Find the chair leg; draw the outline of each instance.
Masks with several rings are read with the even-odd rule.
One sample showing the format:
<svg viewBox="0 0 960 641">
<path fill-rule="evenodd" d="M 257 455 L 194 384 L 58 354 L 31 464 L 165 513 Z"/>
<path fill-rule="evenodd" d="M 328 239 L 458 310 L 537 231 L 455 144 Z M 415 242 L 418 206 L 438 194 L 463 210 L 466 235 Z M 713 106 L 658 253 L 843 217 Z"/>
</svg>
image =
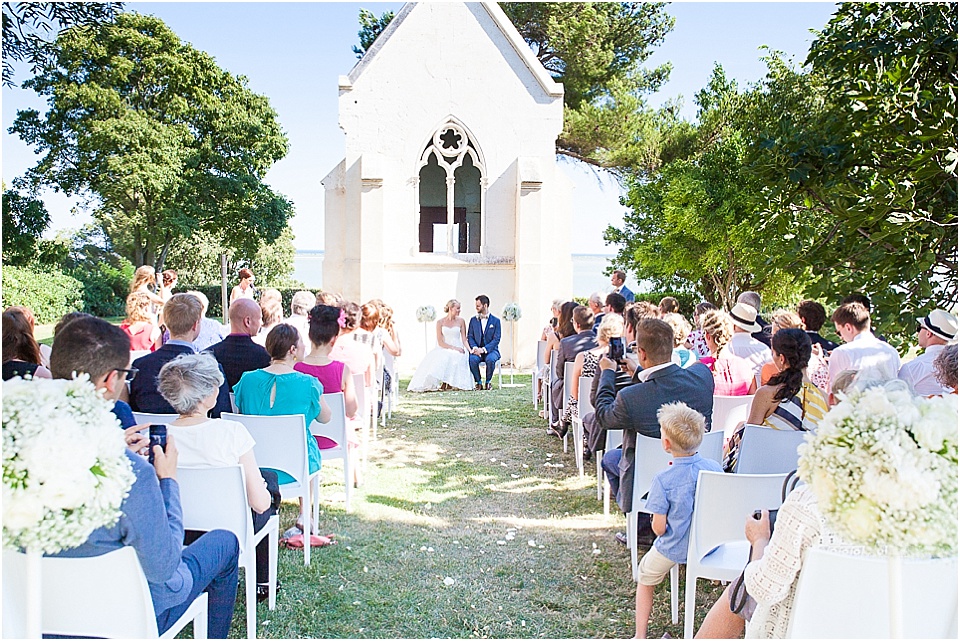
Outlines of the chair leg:
<svg viewBox="0 0 960 641">
<path fill-rule="evenodd" d="M 671 612 L 672 622 L 675 626 L 679 621 L 678 605 L 679 597 L 679 565 L 674 565 L 671 569 L 670 573 L 671 591 Z"/>
<path fill-rule="evenodd" d="M 305 482 L 306 486 L 301 502 L 301 523 L 303 524 L 304 562 L 306 566 L 310 566 L 311 536 L 311 520 L 310 516 L 311 508 L 311 487 L 312 483 L 308 478 Z"/>
<path fill-rule="evenodd" d="M 627 541 L 631 556 L 631 560 L 632 574 L 634 581 L 638 581 L 638 536 L 637 532 L 638 520 L 637 511 L 632 511 L 627 514 Z"/>
<path fill-rule="evenodd" d="M 603 483 L 604 499 L 604 515 L 608 517 L 610 513 L 611 493 L 611 488 L 609 482 L 606 478 L 604 473 Z M 600 474 L 603 474 L 602 469 Z"/>
<path fill-rule="evenodd" d="M 271 517 L 276 520 L 274 525 L 268 533 L 268 540 L 270 548 L 268 563 L 268 573 L 269 587 L 268 606 L 269 610 L 274 610 L 276 606 L 276 590 L 278 571 L 278 553 L 279 531 L 279 516 Z"/>
<path fill-rule="evenodd" d="M 256 587 L 255 552 L 246 554 L 246 560 L 247 564 L 244 568 L 245 582 L 247 621 L 247 639 L 256 639 L 256 628 L 257 610 Z"/>
<path fill-rule="evenodd" d="M 578 470 L 579 476 L 584 477 L 584 460 L 583 437 L 583 425 L 579 418 L 573 418 L 573 432 L 575 460 Z"/>
<path fill-rule="evenodd" d="M 193 630 L 195 639 L 208 639 L 208 606 L 204 606 L 193 621 Z M 199 598 L 207 599 L 208 598 L 206 593 L 202 593 Z"/>
<path fill-rule="evenodd" d="M 696 576 L 695 572 L 691 572 L 691 569 L 688 563 L 687 568 L 685 589 L 684 620 L 684 638 L 693 638 L 694 614 L 696 591 Z"/>
<path fill-rule="evenodd" d="M 601 466 L 603 450 L 596 452 L 596 462 L 597 484 L 597 501 L 603 501 L 603 488 L 604 474 Z"/>
<path fill-rule="evenodd" d="M 343 460 L 345 492 L 345 508 L 347 512 L 351 512 L 351 501 L 353 486 L 353 470 L 350 459 L 351 459 L 351 455 L 348 444 Z"/>
</svg>

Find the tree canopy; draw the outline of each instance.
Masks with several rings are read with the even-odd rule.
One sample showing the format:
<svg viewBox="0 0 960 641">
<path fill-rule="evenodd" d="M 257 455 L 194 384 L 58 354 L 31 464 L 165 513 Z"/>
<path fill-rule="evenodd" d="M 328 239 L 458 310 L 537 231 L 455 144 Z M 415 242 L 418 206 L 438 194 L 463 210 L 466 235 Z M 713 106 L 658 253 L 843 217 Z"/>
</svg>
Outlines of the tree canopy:
<svg viewBox="0 0 960 641">
<path fill-rule="evenodd" d="M 38 240 L 50 224 L 50 217 L 43 202 L 10 189 L 4 189 L 2 196 L 2 220 L 3 234 L 2 255 L 4 263 L 10 265 L 23 265 L 29 263 L 36 257 Z"/>
<path fill-rule="evenodd" d="M 359 21 L 361 28 L 358 33 L 359 42 L 359 46 L 353 46 L 353 52 L 361 59 L 377 38 L 395 17 L 395 13 L 391 11 L 385 12 L 378 18 L 371 11 L 361 8 L 359 12 Z"/>
<path fill-rule="evenodd" d="M 222 245 L 255 252 L 261 242 L 277 239 L 292 214 L 292 205 L 262 181 L 269 168 L 287 153 L 288 142 L 266 97 L 250 92 L 245 79 L 221 70 L 210 56 L 182 42 L 159 18 L 131 13 L 121 13 L 114 22 L 66 29 L 57 36 L 54 59 L 43 64 L 38 75 L 23 84 L 48 98 L 49 110 L 43 115 L 32 109 L 20 111 L 11 129 L 43 155 L 20 184 L 49 185 L 70 195 L 90 195 L 95 205 L 94 217 L 107 233 L 113 247 L 136 265 L 147 263 L 160 267 L 173 243 L 186 242 L 199 230 L 212 234 Z"/>
</svg>

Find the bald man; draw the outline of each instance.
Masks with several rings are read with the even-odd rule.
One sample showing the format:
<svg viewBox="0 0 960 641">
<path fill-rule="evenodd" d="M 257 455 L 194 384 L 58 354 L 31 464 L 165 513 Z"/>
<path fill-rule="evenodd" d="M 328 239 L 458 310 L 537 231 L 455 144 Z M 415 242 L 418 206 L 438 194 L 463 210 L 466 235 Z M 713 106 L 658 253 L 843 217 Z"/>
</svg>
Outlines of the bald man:
<svg viewBox="0 0 960 641">
<path fill-rule="evenodd" d="M 270 358 L 264 347 L 253 342 L 252 337 L 258 333 L 262 325 L 262 311 L 257 302 L 246 298 L 238 298 L 229 306 L 229 314 L 231 333 L 219 343 L 212 346 L 205 351 L 213 354 L 224 370 L 228 387 L 232 390 L 244 372 L 261 369 L 270 365 Z"/>
</svg>

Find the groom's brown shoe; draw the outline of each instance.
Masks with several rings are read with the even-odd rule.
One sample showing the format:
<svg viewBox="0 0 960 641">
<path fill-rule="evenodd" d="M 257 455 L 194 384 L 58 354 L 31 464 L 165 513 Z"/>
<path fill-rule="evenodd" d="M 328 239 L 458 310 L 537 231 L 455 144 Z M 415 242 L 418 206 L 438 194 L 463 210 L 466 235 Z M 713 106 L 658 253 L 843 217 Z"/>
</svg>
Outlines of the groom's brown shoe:
<svg viewBox="0 0 960 641">
<path fill-rule="evenodd" d="M 480 383 L 476 383 L 475 386 L 475 391 L 481 391 L 483 388 L 481 384 Z"/>
<path fill-rule="evenodd" d="M 492 384 L 489 382 L 487 382 L 485 388 L 487 390 L 492 390 Z"/>
</svg>

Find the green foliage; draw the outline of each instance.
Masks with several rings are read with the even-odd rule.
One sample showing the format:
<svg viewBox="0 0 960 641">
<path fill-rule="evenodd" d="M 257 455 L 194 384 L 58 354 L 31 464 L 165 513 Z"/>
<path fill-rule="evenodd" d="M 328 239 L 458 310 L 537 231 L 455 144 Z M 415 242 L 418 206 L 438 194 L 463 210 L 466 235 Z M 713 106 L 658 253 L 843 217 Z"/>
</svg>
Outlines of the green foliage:
<svg viewBox="0 0 960 641">
<path fill-rule="evenodd" d="M 65 249 L 65 256 L 58 264 L 62 265 L 65 272 L 81 281 L 83 285 L 84 311 L 101 317 L 123 316 L 125 312 L 125 302 L 133 276 L 135 267 L 130 262 L 113 251 L 110 242 L 101 229 L 93 223 L 73 232 L 61 235 L 57 240 Z"/>
<path fill-rule="evenodd" d="M 647 164 L 655 155 L 650 149 L 657 141 L 650 136 L 656 131 L 655 122 L 659 115 L 646 107 L 643 95 L 657 91 L 668 78 L 671 65 L 665 64 L 650 71 L 641 67 L 673 27 L 674 19 L 665 12 L 665 4 L 628 2 L 526 3 L 499 3 L 520 33 L 552 76 L 564 85 L 564 130 L 557 143 L 558 153 L 619 173 L 623 168 Z"/>
<path fill-rule="evenodd" d="M 80 281 L 65 274 L 60 270 L 52 268 L 19 267 L 7 265 L 3 268 L 2 306 L 21 305 L 31 308 L 38 323 L 52 323 L 58 321 L 67 312 L 84 310 L 83 301 L 83 285 Z"/>
<path fill-rule="evenodd" d="M 42 201 L 22 195 L 14 190 L 4 189 L 2 197 L 3 213 L 2 217 L 3 237 L 2 253 L 3 261 L 6 265 L 24 265 L 36 258 L 38 241 L 50 223 L 50 217 Z"/>
<path fill-rule="evenodd" d="M 844 3 L 814 43 L 807 59 L 810 74 L 799 74 L 775 62 L 758 91 L 752 117 L 757 138 L 751 163 L 768 196 L 768 209 L 778 228 L 792 227 L 778 219 L 809 219 L 810 223 L 797 228 L 796 249 L 779 260 L 781 266 L 809 268 L 808 295 L 835 299 L 856 290 L 869 294 L 881 320 L 878 328 L 896 344 L 912 337 L 913 318 L 935 306 L 950 308 L 957 303 L 957 13 L 955 4 Z"/>
<path fill-rule="evenodd" d="M 14 62 L 28 62 L 34 73 L 54 55 L 54 48 L 46 36 L 59 30 L 73 26 L 93 25 L 111 21 L 122 8 L 124 3 L 74 2 L 3 2 L 3 86 L 13 86 Z"/>
<path fill-rule="evenodd" d="M 39 75 L 23 84 L 48 98 L 49 109 L 43 117 L 33 109 L 20 111 L 11 130 L 43 155 L 24 181 L 32 185 L 47 184 L 70 195 L 88 192 L 98 204 L 93 214 L 116 250 L 133 262 L 161 267 L 171 246 L 188 242 L 198 230 L 214 234 L 228 247 L 253 253 L 262 241 L 271 242 L 279 236 L 292 212 L 291 204 L 262 181 L 270 167 L 287 153 L 288 144 L 267 98 L 250 92 L 245 79 L 220 70 L 212 57 L 182 42 L 159 18 L 124 12 L 112 23 L 64 30 L 56 40 L 56 59 L 42 66 Z"/>
<path fill-rule="evenodd" d="M 359 45 L 352 48 L 353 52 L 360 58 L 370 49 L 376 39 L 386 28 L 395 16 L 394 12 L 390 11 L 385 12 L 378 18 L 370 10 L 360 8 L 358 19 L 361 27 L 358 33 Z"/>
<path fill-rule="evenodd" d="M 227 250 L 227 271 L 230 287 L 236 286 L 237 272 L 242 267 L 249 267 L 257 277 L 257 285 L 261 287 L 296 287 L 301 284 L 292 278 L 294 267 L 295 250 L 292 230 L 287 226 L 274 242 L 262 242 L 254 253 Z M 168 267 L 177 270 L 181 282 L 209 284 L 219 284 L 221 279 L 220 256 L 224 250 L 221 243 L 209 233 L 199 232 L 191 238 L 190 246 L 181 245 L 172 249 L 167 260 Z"/>
</svg>

